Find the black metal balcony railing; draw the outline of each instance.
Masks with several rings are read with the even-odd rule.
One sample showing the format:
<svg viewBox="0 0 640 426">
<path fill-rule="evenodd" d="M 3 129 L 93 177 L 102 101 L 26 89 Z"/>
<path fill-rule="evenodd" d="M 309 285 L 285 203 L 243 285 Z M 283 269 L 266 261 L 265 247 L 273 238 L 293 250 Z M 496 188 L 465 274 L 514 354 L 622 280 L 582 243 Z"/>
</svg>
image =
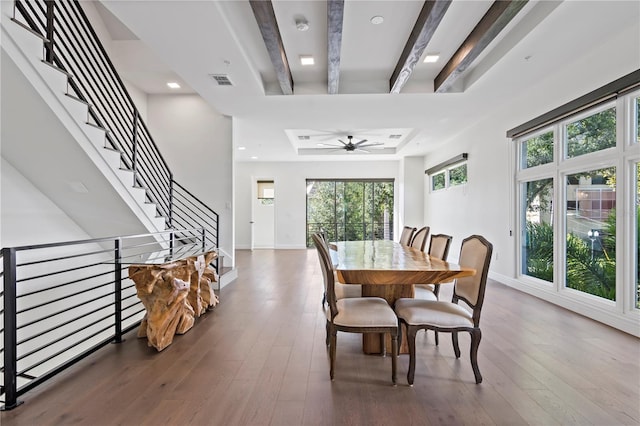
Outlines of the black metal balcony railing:
<svg viewBox="0 0 640 426">
<path fill-rule="evenodd" d="M 393 240 L 393 227 L 391 223 L 377 222 L 351 222 L 347 223 L 327 222 L 307 222 L 307 246 L 312 248 L 313 244 L 311 237 L 316 232 L 324 231 L 330 241 L 345 241 L 368 240 L 383 240 L 381 239 Z"/>
<path fill-rule="evenodd" d="M 215 248 L 210 246 L 211 239 L 204 228 L 196 228 L 142 235 L 6 248 L 2 248 L 2 283 L 0 315 L 4 322 L 0 331 L 3 340 L 2 355 L 2 381 L 0 389 L 5 409 L 15 408 L 19 403 L 16 398 L 111 342 L 121 342 L 123 334 L 138 326 L 144 314 L 144 308 L 136 295 L 135 285 L 128 277 L 127 266 L 136 263 L 159 263 L 200 253 Z"/>
</svg>

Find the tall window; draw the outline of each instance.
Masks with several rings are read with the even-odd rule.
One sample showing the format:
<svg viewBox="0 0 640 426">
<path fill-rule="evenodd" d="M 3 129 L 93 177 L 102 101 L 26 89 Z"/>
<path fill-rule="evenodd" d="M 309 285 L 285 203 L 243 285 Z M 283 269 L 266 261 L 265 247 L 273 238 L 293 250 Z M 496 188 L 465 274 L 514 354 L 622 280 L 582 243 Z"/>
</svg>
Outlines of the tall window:
<svg viewBox="0 0 640 426">
<path fill-rule="evenodd" d="M 616 179 L 615 167 L 606 169 L 592 170 L 566 176 L 567 207 L 565 211 L 566 219 L 566 287 L 611 300 L 616 300 L 616 217 L 615 213 L 616 189 L 615 185 Z"/>
<path fill-rule="evenodd" d="M 554 240 L 553 223 L 553 179 L 547 178 L 523 183 L 522 193 L 524 197 L 521 204 L 523 208 L 522 215 L 523 223 L 521 228 L 523 232 L 522 239 L 522 273 L 537 278 L 550 282 L 553 281 Z"/>
<path fill-rule="evenodd" d="M 517 139 L 516 174 L 518 201 L 519 271 L 524 281 L 601 306 L 614 302 L 625 310 L 631 308 L 640 309 L 640 189 L 638 171 L 640 156 L 640 98 L 637 92 L 588 108 L 551 124 L 539 127 L 533 132 Z M 633 218 L 621 211 L 630 205 Z M 633 295 L 632 302 L 626 297 L 621 294 Z"/>
<path fill-rule="evenodd" d="M 307 247 L 313 246 L 311 235 L 321 230 L 326 232 L 328 237 L 332 241 L 342 241 L 382 239 L 393 239 L 394 180 L 307 180 Z"/>
<path fill-rule="evenodd" d="M 636 230 L 635 235 L 635 244 L 634 242 L 635 253 L 633 257 L 635 261 L 634 275 L 636 280 L 634 289 L 635 291 L 635 296 L 636 308 L 640 308 L 640 176 L 639 163 L 635 163 L 635 171 L 634 175 L 635 189 L 635 226 Z M 640 124 L 640 119 L 638 121 Z"/>
</svg>

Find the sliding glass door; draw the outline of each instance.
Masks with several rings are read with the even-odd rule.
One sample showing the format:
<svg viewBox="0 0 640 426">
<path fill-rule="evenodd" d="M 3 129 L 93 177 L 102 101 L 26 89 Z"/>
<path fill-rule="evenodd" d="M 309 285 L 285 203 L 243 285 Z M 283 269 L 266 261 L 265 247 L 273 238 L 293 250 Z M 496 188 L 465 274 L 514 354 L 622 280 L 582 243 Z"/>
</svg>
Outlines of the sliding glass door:
<svg viewBox="0 0 640 426">
<path fill-rule="evenodd" d="M 375 239 L 393 239 L 394 180 L 336 180 L 308 179 L 307 184 L 307 246 L 312 247 L 311 235 L 316 232 L 325 231 L 330 241 L 370 240 Z"/>
</svg>

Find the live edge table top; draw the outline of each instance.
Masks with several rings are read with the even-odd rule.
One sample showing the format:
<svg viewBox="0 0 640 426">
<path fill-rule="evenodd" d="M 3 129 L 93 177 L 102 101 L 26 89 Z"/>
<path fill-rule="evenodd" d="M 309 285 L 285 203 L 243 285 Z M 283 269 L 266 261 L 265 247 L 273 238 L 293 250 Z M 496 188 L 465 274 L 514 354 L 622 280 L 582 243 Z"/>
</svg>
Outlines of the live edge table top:
<svg viewBox="0 0 640 426">
<path fill-rule="evenodd" d="M 469 268 L 464 268 L 458 265 L 433 258 L 421 250 L 401 245 L 395 242 L 387 240 L 377 240 L 373 241 L 346 241 L 334 243 L 337 249 L 338 261 L 336 267 L 338 281 L 347 284 L 382 285 L 398 285 L 427 284 L 449 282 L 456 278 L 475 275 L 476 270 Z"/>
</svg>

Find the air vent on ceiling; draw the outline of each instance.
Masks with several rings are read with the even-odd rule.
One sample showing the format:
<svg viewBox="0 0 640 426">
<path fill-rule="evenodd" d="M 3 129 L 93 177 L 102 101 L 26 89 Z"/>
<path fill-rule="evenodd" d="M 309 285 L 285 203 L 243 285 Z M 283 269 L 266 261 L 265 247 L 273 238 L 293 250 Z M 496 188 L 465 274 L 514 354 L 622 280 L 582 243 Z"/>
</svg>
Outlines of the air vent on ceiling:
<svg viewBox="0 0 640 426">
<path fill-rule="evenodd" d="M 233 84 L 230 80 L 228 76 L 225 74 L 211 74 L 211 76 L 217 84 L 217 85 L 222 86 L 233 86 Z"/>
<path fill-rule="evenodd" d="M 389 135 L 389 139 L 399 139 L 403 136 L 399 134 L 391 134 L 393 135 Z"/>
<path fill-rule="evenodd" d="M 302 140 L 310 140 L 310 136 L 306 135 L 301 135 L 297 137 L 299 138 L 297 139 Z"/>
</svg>

